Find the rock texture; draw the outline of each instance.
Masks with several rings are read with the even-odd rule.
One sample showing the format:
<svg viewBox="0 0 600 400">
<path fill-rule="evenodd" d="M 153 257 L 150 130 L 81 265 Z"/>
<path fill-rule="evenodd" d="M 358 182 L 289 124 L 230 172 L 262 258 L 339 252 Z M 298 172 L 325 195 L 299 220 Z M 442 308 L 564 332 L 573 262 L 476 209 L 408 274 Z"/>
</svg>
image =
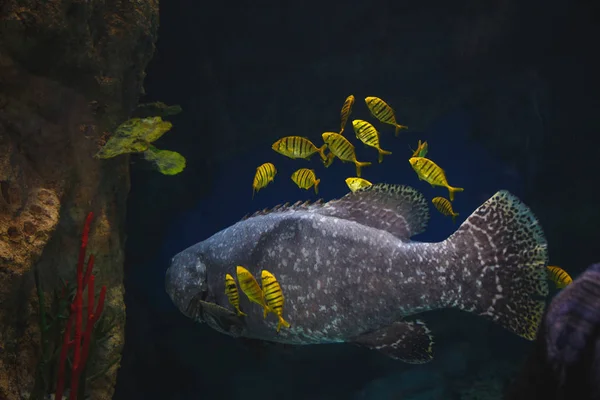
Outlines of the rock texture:
<svg viewBox="0 0 600 400">
<path fill-rule="evenodd" d="M 143 89 L 144 70 L 153 53 L 158 23 L 158 0 L 87 0 L 4 0 L 0 6 L 0 399 L 23 399 L 31 390 L 40 350 L 37 299 L 34 288 L 33 269 L 38 269 L 44 291 L 50 293 L 59 283 L 59 278 L 73 279 L 83 221 L 88 211 L 95 213 L 88 250 L 96 255 L 97 286 L 106 285 L 108 289 L 106 307 L 123 312 L 123 261 L 125 205 L 129 187 L 128 156 L 107 160 L 94 159 L 100 138 L 131 114 Z M 112 360 L 120 354 L 123 345 L 124 319 L 120 317 L 100 355 L 101 361 Z M 118 362 L 90 388 L 91 399 L 112 399 Z"/>
</svg>

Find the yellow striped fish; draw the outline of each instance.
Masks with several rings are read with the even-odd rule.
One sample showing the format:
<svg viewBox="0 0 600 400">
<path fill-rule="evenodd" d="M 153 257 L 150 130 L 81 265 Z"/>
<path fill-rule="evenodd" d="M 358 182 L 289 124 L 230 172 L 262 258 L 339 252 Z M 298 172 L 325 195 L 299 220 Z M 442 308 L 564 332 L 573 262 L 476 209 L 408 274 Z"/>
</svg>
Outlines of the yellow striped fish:
<svg viewBox="0 0 600 400">
<path fill-rule="evenodd" d="M 317 179 L 314 170 L 309 169 L 305 168 L 301 168 L 296 171 L 292 174 L 291 178 L 296 184 L 299 188 L 306 189 L 310 189 L 314 184 L 315 193 L 318 194 L 318 184 L 320 183 L 320 179 Z"/>
<path fill-rule="evenodd" d="M 417 149 L 413 151 L 412 157 L 424 157 L 427 155 L 428 151 L 428 145 L 427 141 L 422 142 L 419 139 Z"/>
<path fill-rule="evenodd" d="M 264 311 L 264 318 L 266 318 L 268 311 L 270 311 L 269 307 L 266 305 L 263 291 L 254 277 L 248 270 L 241 266 L 237 266 L 236 272 L 238 281 L 241 289 L 251 302 L 258 304 L 263 307 Z"/>
<path fill-rule="evenodd" d="M 346 99 L 342 107 L 341 112 L 341 125 L 340 132 L 338 133 L 342 134 L 345 128 L 345 126 L 349 117 L 351 113 L 353 104 L 354 104 L 355 98 L 352 94 L 346 98 Z"/>
<path fill-rule="evenodd" d="M 372 115 L 380 121 L 392 125 L 396 127 L 395 134 L 398 137 L 399 129 L 406 129 L 409 127 L 398 124 L 395 117 L 393 109 L 385 102 L 381 99 L 377 97 L 366 97 L 365 100 L 366 104 L 370 111 Z"/>
<path fill-rule="evenodd" d="M 327 145 L 317 148 L 309 139 L 298 136 L 289 136 L 280 139 L 273 143 L 272 148 L 275 151 L 283 155 L 294 159 L 301 158 L 308 159 L 315 153 L 319 153 L 323 161 L 327 160 L 324 151 Z"/>
<path fill-rule="evenodd" d="M 379 142 L 379 134 L 373 125 L 366 121 L 362 120 L 353 120 L 352 122 L 355 133 L 357 138 L 362 141 L 366 145 L 372 147 L 378 150 L 379 154 L 378 162 L 381 163 L 383 159 L 383 155 L 389 155 L 393 154 L 389 151 L 381 150 Z"/>
<path fill-rule="evenodd" d="M 356 174 L 359 178 L 361 175 L 361 167 L 369 166 L 372 162 L 361 162 L 357 161 L 354 147 L 348 140 L 338 133 L 330 132 L 324 132 L 322 135 L 324 141 L 327 145 L 332 153 L 341 160 L 347 162 L 353 162 L 356 167 Z"/>
<path fill-rule="evenodd" d="M 262 280 L 262 287 L 265 294 L 265 300 L 272 313 L 276 314 L 279 319 L 277 330 L 279 333 L 281 326 L 289 328 L 290 324 L 282 318 L 283 313 L 284 297 L 282 290 L 274 275 L 266 270 L 262 270 L 261 276 Z"/>
<path fill-rule="evenodd" d="M 424 180 L 433 186 L 439 186 L 446 187 L 449 192 L 449 197 L 452 202 L 454 199 L 454 193 L 464 191 L 463 188 L 449 186 L 444 170 L 428 158 L 420 157 L 411 157 L 409 162 L 417 174 L 420 180 Z"/>
<path fill-rule="evenodd" d="M 568 273 L 560 267 L 556 266 L 547 266 L 549 276 L 550 280 L 554 282 L 556 286 L 556 288 L 560 289 L 565 287 L 571 283 L 572 283 L 572 279 Z"/>
<path fill-rule="evenodd" d="M 453 211 L 452 205 L 448 199 L 441 197 L 436 197 L 432 199 L 432 202 L 437 210 L 441 213 L 446 216 L 451 216 L 453 221 L 454 223 L 455 221 L 455 217 L 459 215 L 459 214 Z"/>
<path fill-rule="evenodd" d="M 234 279 L 230 274 L 226 274 L 225 281 L 225 293 L 227 296 L 231 305 L 236 309 L 238 316 L 245 316 L 247 315 L 240 310 L 240 303 L 238 289 L 236 283 Z"/>
<path fill-rule="evenodd" d="M 265 187 L 272 181 L 273 181 L 277 171 L 273 163 L 265 163 L 257 167 L 252 187 L 253 189 L 252 199 L 256 192 Z"/>
<path fill-rule="evenodd" d="M 356 177 L 350 177 L 345 180 L 345 181 L 347 185 L 352 192 L 355 192 L 360 189 L 367 187 L 372 186 L 372 183 L 365 179 Z"/>
</svg>

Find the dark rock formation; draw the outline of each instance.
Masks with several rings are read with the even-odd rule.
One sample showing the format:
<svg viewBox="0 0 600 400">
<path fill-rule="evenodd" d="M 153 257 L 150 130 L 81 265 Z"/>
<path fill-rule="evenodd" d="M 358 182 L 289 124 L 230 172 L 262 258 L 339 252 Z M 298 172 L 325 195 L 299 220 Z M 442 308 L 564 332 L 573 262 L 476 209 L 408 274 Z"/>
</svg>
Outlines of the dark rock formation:
<svg viewBox="0 0 600 400">
<path fill-rule="evenodd" d="M 37 305 L 32 270 L 38 268 L 44 291 L 51 292 L 59 283 L 59 278 L 73 279 L 83 221 L 88 211 L 95 211 L 88 251 L 96 255 L 97 286 L 108 286 L 106 308 L 123 312 L 123 262 L 125 202 L 129 187 L 128 155 L 107 161 L 93 158 L 101 136 L 129 117 L 136 105 L 140 94 L 146 65 L 153 54 L 158 22 L 158 0 L 130 1 L 24 0 L 5 0 L 0 7 L 0 328 L 0 398 L 17 399 L 31 391 L 40 349 Z M 100 363 L 116 359 L 123 346 L 124 318 L 120 318 L 100 353 Z M 91 399 L 111 399 L 119 363 L 117 363 L 90 388 Z"/>
</svg>

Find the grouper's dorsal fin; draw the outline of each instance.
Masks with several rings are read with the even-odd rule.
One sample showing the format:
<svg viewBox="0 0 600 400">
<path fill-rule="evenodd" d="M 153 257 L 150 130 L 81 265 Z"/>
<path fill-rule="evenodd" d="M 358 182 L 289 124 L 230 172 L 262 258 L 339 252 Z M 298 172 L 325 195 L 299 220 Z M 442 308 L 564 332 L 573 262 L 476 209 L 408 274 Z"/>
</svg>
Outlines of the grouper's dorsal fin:
<svg viewBox="0 0 600 400">
<path fill-rule="evenodd" d="M 296 203 L 292 204 L 287 203 L 278 205 L 270 209 L 266 208 L 267 209 L 257 211 L 252 214 L 244 216 L 242 219 L 243 220 L 257 216 L 293 210 L 307 210 L 317 209 L 322 207 L 324 203 L 322 199 L 318 199 L 318 200 L 314 202 L 306 201 L 297 201 Z"/>
<path fill-rule="evenodd" d="M 429 220 L 429 211 L 427 201 L 421 193 L 408 186 L 389 184 L 376 184 L 346 195 L 339 199 L 328 202 L 314 212 L 323 215 L 331 216 L 354 221 L 368 226 L 386 231 L 403 240 L 407 240 L 411 237 L 424 231 Z"/>
</svg>

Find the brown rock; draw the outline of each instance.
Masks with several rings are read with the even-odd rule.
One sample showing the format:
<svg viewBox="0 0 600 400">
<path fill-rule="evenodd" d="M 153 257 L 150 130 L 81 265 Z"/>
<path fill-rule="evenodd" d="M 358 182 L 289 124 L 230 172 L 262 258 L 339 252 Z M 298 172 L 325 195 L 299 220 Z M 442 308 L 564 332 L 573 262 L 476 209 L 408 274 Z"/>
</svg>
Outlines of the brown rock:
<svg viewBox="0 0 600 400">
<path fill-rule="evenodd" d="M 129 188 L 128 157 L 124 156 L 108 161 L 93 158 L 103 132 L 110 131 L 129 117 L 141 94 L 145 68 L 153 53 L 158 21 L 158 0 L 121 1 L 33 0 L 4 0 L 0 10 L 0 399 L 25 399 L 33 389 L 36 368 L 40 357 L 38 298 L 35 292 L 33 269 L 37 268 L 47 300 L 62 279 L 73 280 L 82 227 L 87 211 L 95 212 L 87 251 L 96 255 L 96 287 L 107 285 L 106 312 L 119 315 L 108 340 L 101 346 L 96 362 L 97 366 L 106 365 L 119 356 L 123 345 L 124 319 L 123 286 L 123 262 L 125 201 Z M 91 399 L 112 399 L 118 362 L 86 389 Z M 48 382 L 51 390 L 56 382 Z"/>
</svg>

